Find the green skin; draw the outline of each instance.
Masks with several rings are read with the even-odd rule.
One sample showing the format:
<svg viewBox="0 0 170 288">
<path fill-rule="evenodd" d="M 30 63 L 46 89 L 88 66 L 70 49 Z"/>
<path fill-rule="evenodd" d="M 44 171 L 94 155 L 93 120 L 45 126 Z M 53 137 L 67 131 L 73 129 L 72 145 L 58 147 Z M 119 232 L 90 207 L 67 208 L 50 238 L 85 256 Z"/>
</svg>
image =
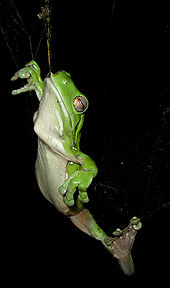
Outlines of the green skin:
<svg viewBox="0 0 170 288">
<path fill-rule="evenodd" d="M 26 78 L 28 83 L 21 88 L 11 92 L 15 95 L 25 92 L 34 90 L 41 103 L 44 93 L 51 93 L 55 107 L 56 115 L 54 120 L 53 120 L 57 137 L 53 136 L 57 142 L 59 148 L 55 151 L 55 147 L 51 141 L 50 143 L 49 148 L 63 157 L 63 161 L 67 161 L 66 171 L 68 176 L 62 185 L 58 188 L 58 192 L 63 196 L 62 200 L 66 206 L 71 211 L 77 207 L 77 214 L 70 217 L 72 221 L 79 229 L 98 240 L 102 242 L 102 243 L 113 256 L 118 259 L 120 265 L 125 274 L 129 275 L 133 274 L 134 270 L 133 263 L 131 255 L 131 251 L 136 234 L 141 227 L 140 219 L 133 217 L 130 222 L 127 228 L 122 231 L 118 228 L 114 233 L 114 237 L 108 237 L 95 221 L 91 213 L 85 208 L 83 204 L 88 202 L 89 200 L 87 193 L 87 189 L 98 171 L 96 164 L 89 156 L 80 151 L 80 145 L 81 129 L 83 125 L 84 117 L 84 113 L 88 107 L 88 100 L 75 86 L 69 73 L 61 71 L 55 74 L 51 73 L 47 84 L 41 79 L 39 66 L 35 61 L 31 61 L 22 69 L 16 72 L 14 76 L 11 79 L 12 81 L 21 78 Z M 48 84 L 53 92 L 45 92 Z M 78 197 L 73 195 L 78 191 Z M 46 115 L 47 119 L 48 121 L 48 115 Z"/>
</svg>

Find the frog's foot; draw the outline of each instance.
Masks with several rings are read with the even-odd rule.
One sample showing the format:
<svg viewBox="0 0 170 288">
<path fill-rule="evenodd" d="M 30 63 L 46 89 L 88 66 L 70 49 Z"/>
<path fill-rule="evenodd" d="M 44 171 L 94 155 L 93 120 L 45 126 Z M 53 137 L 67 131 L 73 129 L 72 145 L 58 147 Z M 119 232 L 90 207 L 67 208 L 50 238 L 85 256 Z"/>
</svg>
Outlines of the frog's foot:
<svg viewBox="0 0 170 288">
<path fill-rule="evenodd" d="M 12 94 L 15 95 L 25 92 L 35 90 L 36 93 L 38 93 L 38 98 L 40 98 L 40 96 L 42 93 L 42 80 L 40 76 L 40 69 L 38 65 L 35 61 L 32 61 L 25 65 L 25 68 L 23 68 L 16 72 L 14 76 L 11 79 L 11 81 L 14 81 L 18 79 L 19 78 L 23 79 L 23 78 L 27 79 L 27 84 L 20 88 L 12 91 Z"/>
<path fill-rule="evenodd" d="M 82 171 L 77 171 L 71 175 L 64 183 L 61 187 L 60 185 L 59 192 L 62 196 L 63 194 L 63 200 L 65 204 L 69 206 L 73 206 L 75 202 L 74 199 L 74 195 L 77 190 L 78 192 L 78 200 L 82 202 L 83 203 L 88 203 L 89 199 L 87 194 L 86 189 L 90 184 L 92 180 L 91 179 L 90 177 L 85 178 L 87 179 L 82 178 Z M 84 181 L 85 180 L 87 181 Z"/>
<path fill-rule="evenodd" d="M 133 260 L 131 254 L 131 250 L 133 246 L 137 232 L 137 231 L 141 229 L 142 225 L 139 218 L 135 217 L 133 217 L 130 221 L 129 225 L 123 230 L 117 229 L 113 233 L 114 237 L 106 237 L 105 240 L 105 244 L 110 248 L 111 248 L 113 256 L 118 259 L 120 266 L 124 273 L 128 275 L 132 275 L 134 273 L 134 269 Z"/>
</svg>

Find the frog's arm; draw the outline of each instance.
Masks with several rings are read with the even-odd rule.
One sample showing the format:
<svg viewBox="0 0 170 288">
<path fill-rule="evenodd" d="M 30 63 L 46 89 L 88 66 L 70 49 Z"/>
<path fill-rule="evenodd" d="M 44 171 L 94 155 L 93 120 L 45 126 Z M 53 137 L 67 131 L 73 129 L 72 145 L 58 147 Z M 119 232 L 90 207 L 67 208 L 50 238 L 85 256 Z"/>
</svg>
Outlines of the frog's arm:
<svg viewBox="0 0 170 288">
<path fill-rule="evenodd" d="M 80 165 L 74 164 L 76 163 L 71 163 L 72 166 L 76 167 L 75 171 L 73 173 L 69 173 L 69 176 L 62 186 L 59 189 L 59 193 L 63 195 L 65 204 L 69 206 L 73 206 L 74 204 L 74 194 L 77 187 L 79 193 L 78 198 L 81 202 L 86 203 L 90 200 L 89 199 L 86 191 L 93 179 L 97 174 L 98 170 L 96 165 L 94 161 L 87 155 L 80 151 L 77 151 L 76 158 L 75 156 L 76 162 Z"/>
<path fill-rule="evenodd" d="M 36 93 L 39 100 L 41 99 L 43 92 L 43 82 L 40 75 L 40 69 L 38 65 L 34 60 L 31 61 L 25 65 L 25 68 L 21 69 L 15 73 L 15 75 L 10 79 L 13 81 L 17 80 L 19 78 L 26 78 L 28 83 L 19 89 L 15 90 L 12 91 L 12 94 L 15 95 L 25 92 L 35 90 Z"/>
</svg>

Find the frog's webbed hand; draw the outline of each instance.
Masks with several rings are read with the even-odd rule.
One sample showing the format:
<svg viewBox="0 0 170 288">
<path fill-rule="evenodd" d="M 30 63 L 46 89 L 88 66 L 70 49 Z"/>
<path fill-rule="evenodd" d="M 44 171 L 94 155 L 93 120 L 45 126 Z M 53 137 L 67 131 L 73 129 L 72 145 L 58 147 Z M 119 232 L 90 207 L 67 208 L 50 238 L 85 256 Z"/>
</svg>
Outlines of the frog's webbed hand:
<svg viewBox="0 0 170 288">
<path fill-rule="evenodd" d="M 134 267 L 133 260 L 131 255 L 131 251 L 134 243 L 137 232 L 137 231 L 141 229 L 142 225 L 139 218 L 135 217 L 133 217 L 130 221 L 129 225 L 123 230 L 117 229 L 113 233 L 114 237 L 106 237 L 105 240 L 106 245 L 110 248 L 114 257 L 118 259 L 119 264 L 124 273 L 128 275 L 132 275 L 134 272 Z"/>
<path fill-rule="evenodd" d="M 67 169 L 68 177 L 63 184 L 59 189 L 59 193 L 64 196 L 63 197 L 64 203 L 69 206 L 73 206 L 75 202 L 74 197 L 75 192 L 77 191 L 78 193 L 78 200 L 83 203 L 87 203 L 89 200 L 88 196 L 86 191 L 93 179 L 96 175 L 98 171 L 97 167 L 95 163 L 91 158 L 80 151 L 79 150 L 77 160 L 79 156 L 80 161 L 82 161 L 82 165 L 71 162 L 68 162 Z"/>
<path fill-rule="evenodd" d="M 35 90 L 36 93 L 39 101 L 42 95 L 43 86 L 43 82 L 40 75 L 40 69 L 38 65 L 35 61 L 31 60 L 27 65 L 26 63 L 25 68 L 23 68 L 16 72 L 14 76 L 10 79 L 13 81 L 17 80 L 19 78 L 23 79 L 23 78 L 27 79 L 27 84 L 20 88 L 12 91 L 12 94 L 15 95 L 25 92 Z"/>
<path fill-rule="evenodd" d="M 89 186 L 91 183 L 94 176 L 94 173 L 90 171 L 83 171 L 79 170 L 79 171 L 74 172 L 64 183 L 59 189 L 59 193 L 64 196 L 63 199 L 65 204 L 69 206 L 73 206 L 75 202 L 74 199 L 74 194 L 76 191 L 77 189 L 78 193 L 78 199 L 83 203 L 87 203 L 89 200 L 86 190 Z"/>
</svg>

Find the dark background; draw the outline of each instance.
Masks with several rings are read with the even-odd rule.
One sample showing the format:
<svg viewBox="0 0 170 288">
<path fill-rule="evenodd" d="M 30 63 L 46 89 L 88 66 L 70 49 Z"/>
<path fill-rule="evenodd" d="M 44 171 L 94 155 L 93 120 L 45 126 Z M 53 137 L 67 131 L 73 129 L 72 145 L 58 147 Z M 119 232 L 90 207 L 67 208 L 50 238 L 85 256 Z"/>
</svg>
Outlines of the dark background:
<svg viewBox="0 0 170 288">
<path fill-rule="evenodd" d="M 44 22 L 38 19 L 37 14 L 41 12 L 40 7 L 44 5 L 43 1 L 35 1 L 34 5 L 19 1 L 0 1 L 1 53 L 1 115 L 3 177 L 2 178 L 2 221 L 5 229 L 3 233 L 5 258 L 3 263 L 8 275 L 10 270 L 11 279 L 25 287 L 25 283 L 48 283 L 48 287 L 53 287 L 52 282 L 59 286 L 58 281 L 64 281 L 64 285 L 97 285 L 101 283 L 133 283 L 149 280 L 168 279 L 169 239 L 169 170 L 168 166 L 170 101 L 169 64 L 169 6 L 162 1 L 159 7 L 148 1 L 127 1 L 117 0 L 113 11 L 113 1 L 103 1 L 87 3 L 86 1 L 64 2 L 52 1 L 51 28 L 52 72 L 63 69 L 71 73 L 73 80 L 78 87 L 88 98 L 90 103 L 82 133 L 81 150 L 91 156 L 97 163 L 99 172 L 89 189 L 90 202 L 87 206 L 92 212 L 100 225 L 109 235 L 118 227 L 123 228 L 135 214 L 142 219 L 143 229 L 138 233 L 132 253 L 136 266 L 136 274 L 129 278 L 123 275 L 116 262 L 106 250 L 96 241 L 85 235 L 75 227 L 49 203 L 42 196 L 37 186 L 34 171 L 34 164 L 36 157 L 36 136 L 33 131 L 32 117 L 38 106 L 38 102 L 33 92 L 12 97 L 11 91 L 22 84 L 21 81 L 10 83 L 11 76 L 34 56 L 41 68 L 43 78 L 48 72 L 47 53 Z M 33 47 L 31 56 L 30 39 Z M 11 280 L 7 275 L 5 281 Z"/>
</svg>

